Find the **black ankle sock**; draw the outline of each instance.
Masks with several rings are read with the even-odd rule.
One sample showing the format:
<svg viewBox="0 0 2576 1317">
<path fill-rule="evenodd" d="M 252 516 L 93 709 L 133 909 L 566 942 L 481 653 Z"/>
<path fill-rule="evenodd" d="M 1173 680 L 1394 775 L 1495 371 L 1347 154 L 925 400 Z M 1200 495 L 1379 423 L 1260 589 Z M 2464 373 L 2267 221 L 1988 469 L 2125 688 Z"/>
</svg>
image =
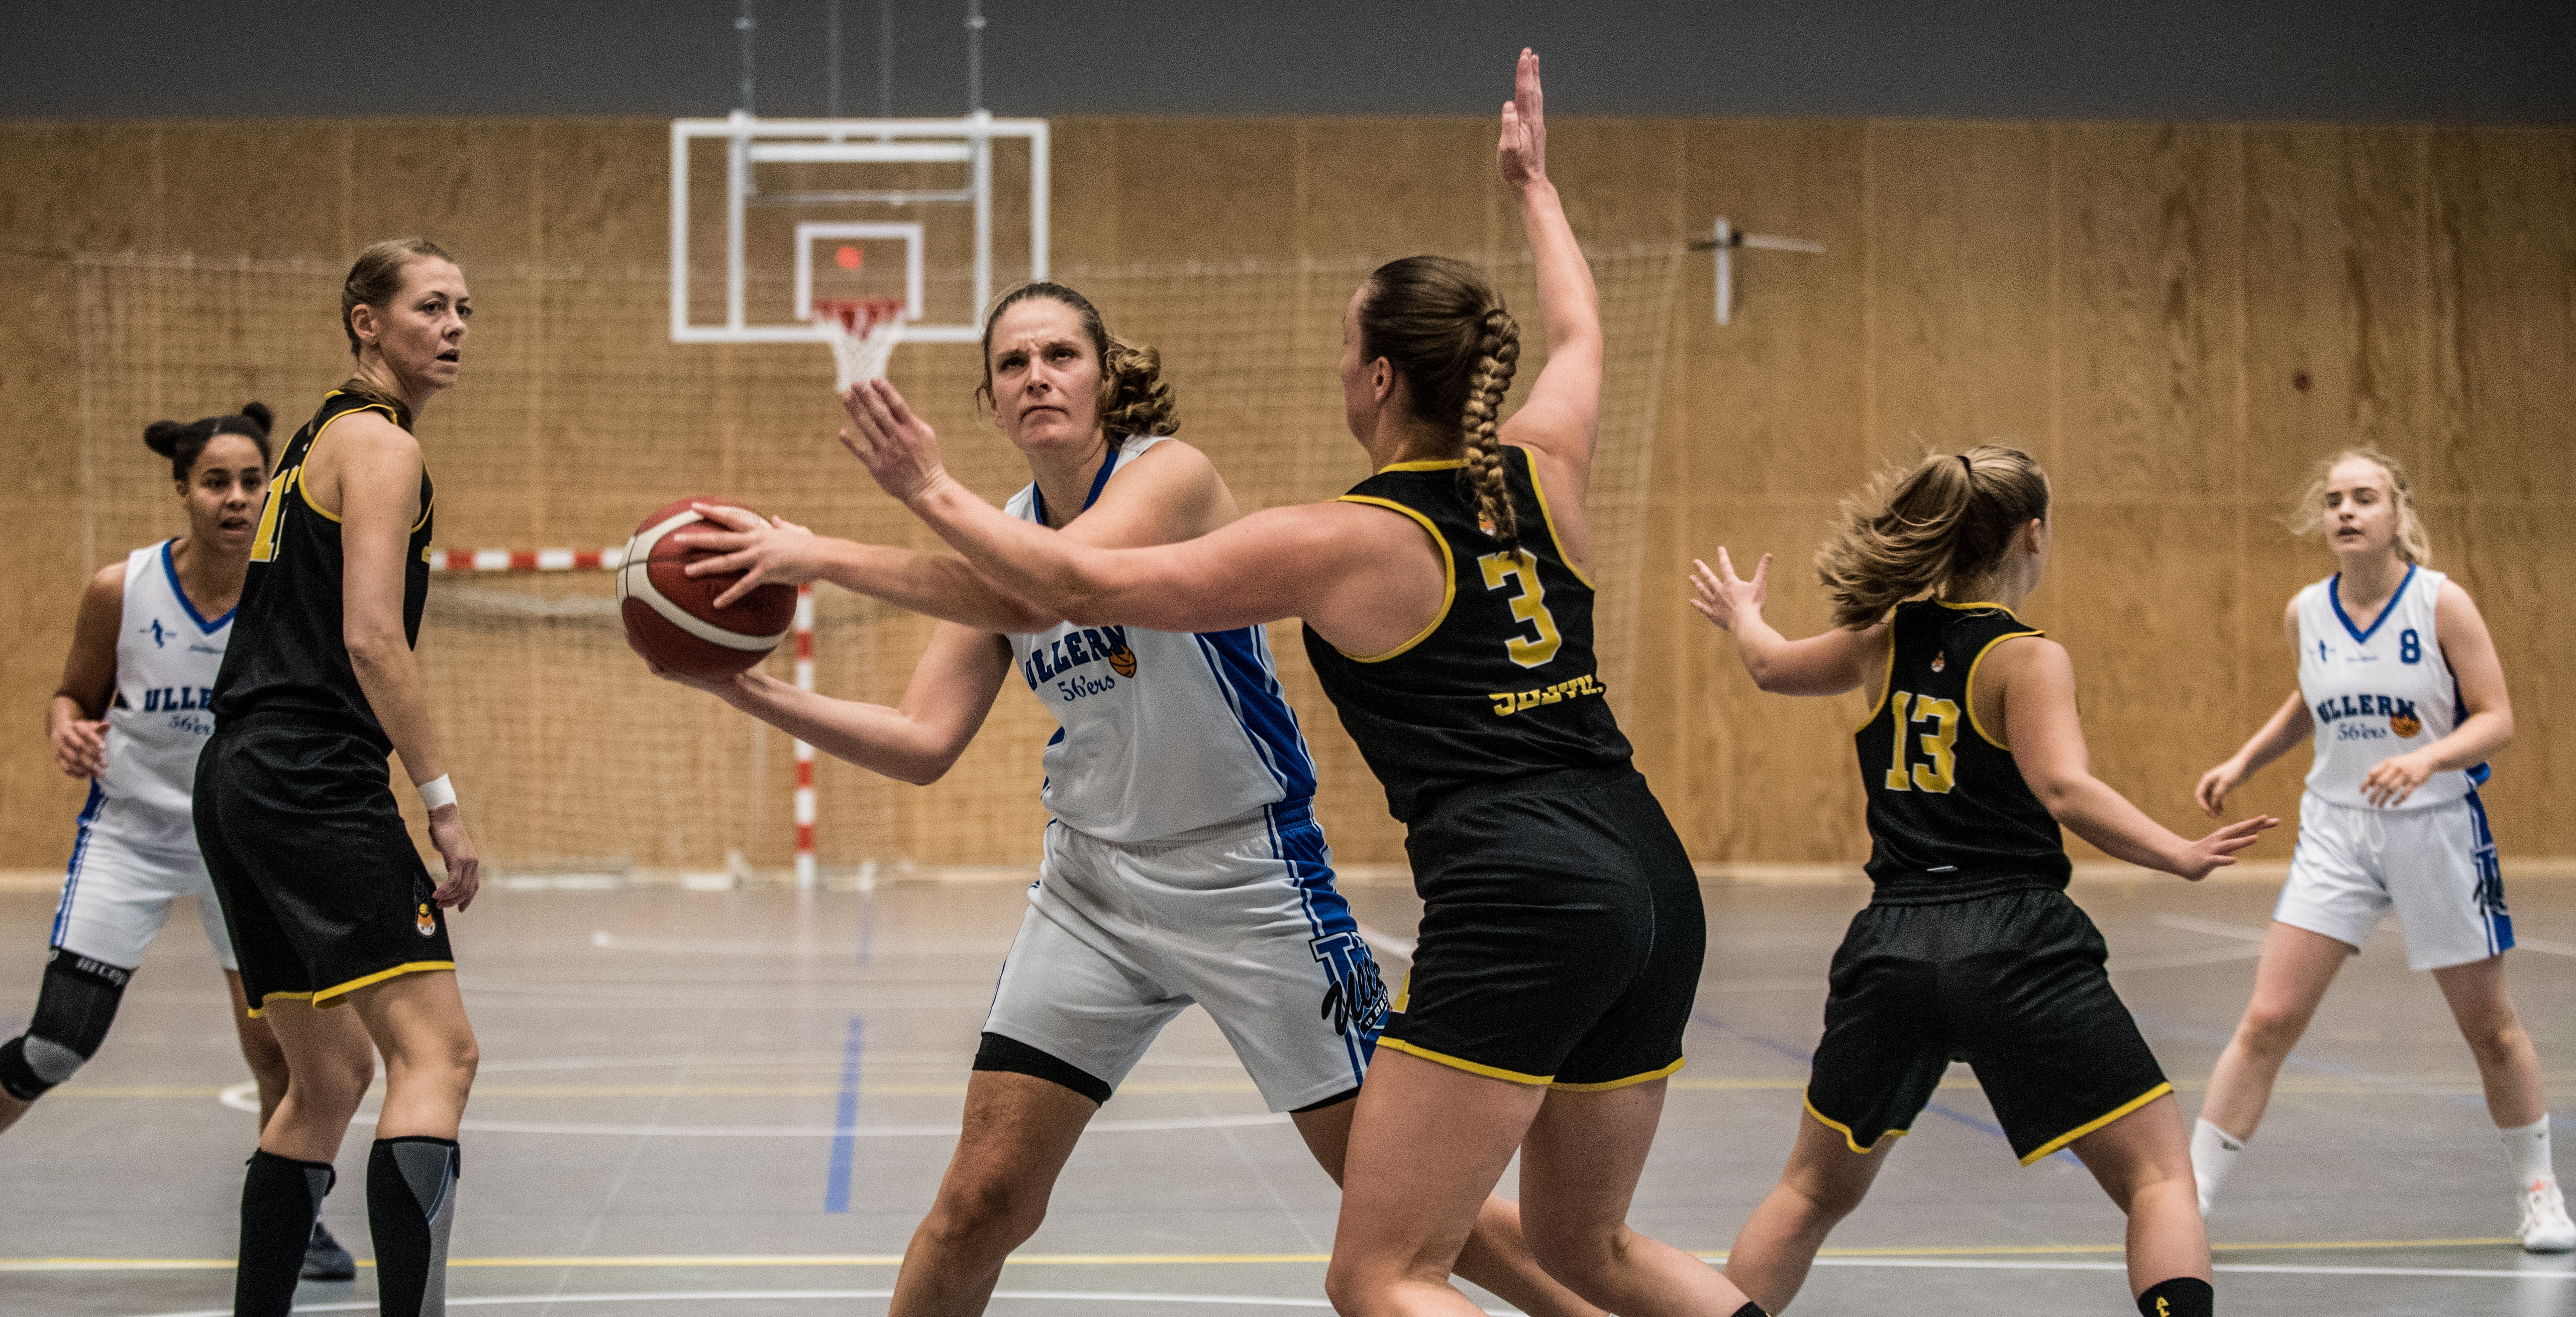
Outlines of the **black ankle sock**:
<svg viewBox="0 0 2576 1317">
<path fill-rule="evenodd" d="M 1748 1300 L 1730 1317 L 1770 1317 L 1767 1313 L 1755 1302 Z"/>
<path fill-rule="evenodd" d="M 301 1161 L 256 1150 L 249 1160 L 242 1193 L 235 1298 L 236 1317 L 282 1317 L 288 1313 L 299 1280 L 307 1244 L 323 1198 L 336 1176 L 331 1163 Z"/>
<path fill-rule="evenodd" d="M 455 1140 L 429 1137 L 378 1139 L 371 1149 L 367 1187 L 370 1228 L 376 1255 L 382 1317 L 440 1317 L 444 1312 L 444 1274 L 456 1184 L 461 1172 L 461 1153 Z"/>
<path fill-rule="evenodd" d="M 2193 1277 L 2178 1277 L 2159 1282 L 2138 1296 L 2137 1307 L 2143 1317 L 2212 1317 L 2214 1310 L 2214 1290 L 2210 1282 Z"/>
</svg>

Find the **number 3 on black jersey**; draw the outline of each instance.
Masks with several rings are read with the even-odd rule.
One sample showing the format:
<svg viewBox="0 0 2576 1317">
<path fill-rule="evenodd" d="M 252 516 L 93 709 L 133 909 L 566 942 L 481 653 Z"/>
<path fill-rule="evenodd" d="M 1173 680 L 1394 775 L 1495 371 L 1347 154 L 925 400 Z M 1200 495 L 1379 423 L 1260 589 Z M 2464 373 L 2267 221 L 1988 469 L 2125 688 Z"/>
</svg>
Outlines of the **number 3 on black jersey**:
<svg viewBox="0 0 2576 1317">
<path fill-rule="evenodd" d="M 1961 714 L 1958 704 L 1950 699 L 1919 698 L 1901 690 L 1889 696 L 1894 729 L 1894 762 L 1885 775 L 1884 788 L 1893 791 L 1916 789 L 1938 794 L 1948 794 L 1954 785 L 1955 746 Z M 1934 729 L 1919 735 L 1920 747 L 1931 763 L 1908 763 L 1908 723 L 1933 722 Z"/>
<path fill-rule="evenodd" d="M 1518 551 L 1483 555 L 1477 559 L 1486 589 L 1499 590 L 1517 576 L 1521 591 L 1509 600 L 1513 620 L 1532 626 L 1536 639 L 1515 634 L 1506 641 L 1507 652 L 1514 663 L 1529 669 L 1547 664 L 1558 652 L 1563 639 L 1544 601 L 1544 587 L 1540 580 L 1536 559 L 1525 551 Z"/>
</svg>

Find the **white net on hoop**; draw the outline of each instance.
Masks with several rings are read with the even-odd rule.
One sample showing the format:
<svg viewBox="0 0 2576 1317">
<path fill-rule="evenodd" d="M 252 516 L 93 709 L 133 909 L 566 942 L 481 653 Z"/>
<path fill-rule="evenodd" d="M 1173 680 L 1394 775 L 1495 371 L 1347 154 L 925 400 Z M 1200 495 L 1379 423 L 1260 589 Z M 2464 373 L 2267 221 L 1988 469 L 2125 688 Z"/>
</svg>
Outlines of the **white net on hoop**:
<svg viewBox="0 0 2576 1317">
<path fill-rule="evenodd" d="M 845 393 L 858 382 L 883 378 L 892 351 L 899 341 L 907 307 L 901 299 L 873 298 L 816 301 L 813 322 L 831 347 L 837 363 L 836 393 Z"/>
</svg>

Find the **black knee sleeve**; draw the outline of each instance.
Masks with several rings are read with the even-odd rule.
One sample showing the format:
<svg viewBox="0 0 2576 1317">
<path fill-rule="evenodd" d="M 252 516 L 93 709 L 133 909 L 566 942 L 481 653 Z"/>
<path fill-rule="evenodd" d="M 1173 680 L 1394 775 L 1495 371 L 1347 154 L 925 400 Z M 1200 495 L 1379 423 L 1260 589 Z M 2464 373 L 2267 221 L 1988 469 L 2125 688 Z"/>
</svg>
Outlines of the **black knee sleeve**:
<svg viewBox="0 0 2576 1317">
<path fill-rule="evenodd" d="M 65 1081 L 97 1051 L 113 1019 L 132 970 L 109 965 L 56 946 L 50 951 L 34 1015 L 25 1034 L 0 1045 L 0 1087 L 21 1101 L 31 1101 Z"/>
<path fill-rule="evenodd" d="M 2214 1309 L 2214 1289 L 2210 1282 L 2193 1277 L 2177 1277 L 2160 1282 L 2138 1296 L 2137 1306 L 2143 1317 L 2212 1317 Z"/>
</svg>

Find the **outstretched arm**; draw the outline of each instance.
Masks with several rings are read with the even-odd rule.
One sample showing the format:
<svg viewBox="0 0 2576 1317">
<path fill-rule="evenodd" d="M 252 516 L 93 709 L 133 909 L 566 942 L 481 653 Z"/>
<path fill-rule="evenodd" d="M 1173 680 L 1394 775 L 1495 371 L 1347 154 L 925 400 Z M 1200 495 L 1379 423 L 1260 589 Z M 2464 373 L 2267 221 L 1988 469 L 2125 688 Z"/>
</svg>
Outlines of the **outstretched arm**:
<svg viewBox="0 0 2576 1317">
<path fill-rule="evenodd" d="M 1985 654 L 1981 675 L 2003 704 L 2010 751 L 2032 793 L 2059 823 L 2115 858 L 2197 881 L 2214 869 L 2235 863 L 2234 857 L 2279 820 L 2261 815 L 2227 825 L 2197 840 L 2186 840 L 2159 824 L 2089 772 L 2089 756 L 2077 717 L 2072 667 L 2063 646 L 2039 636 L 2026 636 L 2001 641 Z"/>
<path fill-rule="evenodd" d="M 686 544 L 718 550 L 720 555 L 693 563 L 685 569 L 692 576 L 739 572 L 745 575 L 715 600 L 721 608 L 765 582 L 796 584 L 821 579 L 922 614 L 988 631 L 1027 633 L 1049 629 L 1066 619 L 1014 592 L 1009 582 L 993 582 L 960 558 L 818 536 L 782 518 L 763 519 L 745 509 L 703 504 L 695 508 L 714 525 L 684 529 L 674 537 Z M 1138 547 L 1194 538 L 1239 516 L 1233 497 L 1207 456 L 1189 444 L 1166 440 L 1117 470 L 1093 505 L 1074 516 L 1062 532 L 1078 542 L 1107 547 Z"/>
<path fill-rule="evenodd" d="M 1759 560 L 1752 580 L 1738 579 L 1726 550 L 1721 546 L 1717 570 L 1695 558 L 1691 580 L 1696 593 L 1690 604 L 1712 623 L 1736 636 L 1742 661 L 1759 689 L 1769 693 L 1799 696 L 1834 695 L 1862 687 L 1876 668 L 1883 666 L 1890 637 L 1885 620 L 1862 629 L 1839 628 L 1793 642 L 1769 625 L 1761 611 L 1767 599 L 1767 572 L 1772 559 L 1766 552 Z"/>
<path fill-rule="evenodd" d="M 1518 195 L 1525 234 L 1531 248 L 1548 347 L 1547 361 L 1519 411 L 1502 427 L 1503 440 L 1527 447 L 1546 461 L 1543 476 L 1559 514 L 1583 507 L 1597 426 L 1602 378 L 1603 346 L 1597 291 L 1589 267 L 1546 171 L 1546 140 L 1539 56 L 1524 48 L 1516 70 L 1514 99 L 1502 108 L 1498 157 L 1503 177 Z"/>
<path fill-rule="evenodd" d="M 841 436 L 882 488 L 927 522 L 987 580 L 1009 582 L 1012 593 L 1071 622 L 1134 625 L 1179 632 L 1225 630 L 1298 615 L 1346 653 L 1378 653 L 1401 644 L 1436 615 L 1449 582 L 1437 549 L 1411 520 L 1373 507 L 1339 501 L 1266 510 L 1182 543 L 1140 548 L 1105 548 L 1008 516 L 949 477 L 940 461 L 936 437 L 889 382 L 877 380 L 856 387 L 847 400 L 855 425 Z"/>
<path fill-rule="evenodd" d="M 825 697 L 799 688 L 753 669 L 722 680 L 697 681 L 655 666 L 655 674 L 706 690 L 737 708 L 840 759 L 905 782 L 924 786 L 944 776 L 978 731 L 1012 665 L 1009 644 L 1002 636 L 952 623 L 940 623 L 922 655 L 898 707 Z"/>
</svg>

